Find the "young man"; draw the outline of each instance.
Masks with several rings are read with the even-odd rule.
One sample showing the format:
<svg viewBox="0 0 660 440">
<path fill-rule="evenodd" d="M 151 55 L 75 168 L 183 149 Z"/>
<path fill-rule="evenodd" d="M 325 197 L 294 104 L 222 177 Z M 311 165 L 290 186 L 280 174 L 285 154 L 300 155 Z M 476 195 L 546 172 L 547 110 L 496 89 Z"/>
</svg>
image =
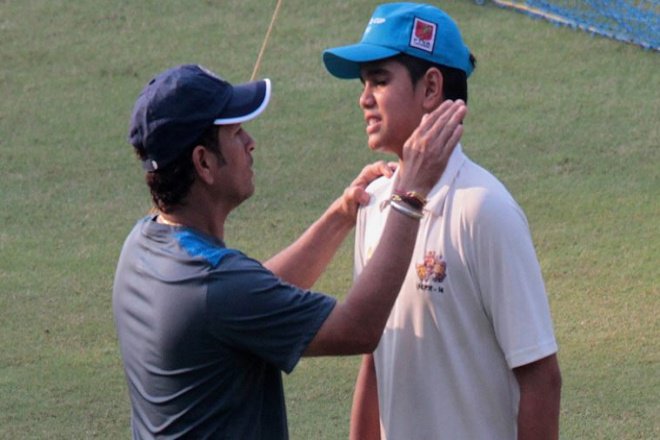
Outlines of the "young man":
<svg viewBox="0 0 660 440">
<path fill-rule="evenodd" d="M 354 224 L 358 202 L 366 202 L 365 185 L 380 173 L 391 173 L 384 164 L 366 167 L 354 182 L 298 240 L 263 265 L 239 251 L 225 246 L 224 222 L 232 210 L 252 195 L 254 189 L 252 163 L 255 143 L 241 124 L 258 116 L 270 102 L 270 81 L 264 80 L 234 86 L 198 65 L 181 65 L 157 75 L 144 88 L 134 106 L 129 137 L 146 171 L 146 181 L 158 212 L 139 221 L 126 240 L 118 262 L 113 291 L 113 311 L 129 390 L 133 438 L 191 438 L 284 439 L 288 437 L 281 371 L 291 372 L 302 356 L 368 353 L 375 349 L 409 263 L 421 214 L 421 207 L 397 201 L 384 229 L 383 242 L 374 253 L 372 261 L 349 291 L 344 302 L 339 304 L 331 297 L 307 290 L 322 272 Z M 448 103 L 428 117 L 403 150 L 402 169 L 398 174 L 398 185 L 425 197 L 442 172 L 463 131 L 460 122 L 466 111 L 462 102 Z"/>
<path fill-rule="evenodd" d="M 557 438 L 561 380 L 556 355 L 557 350 L 544 285 L 524 213 L 498 179 L 468 159 L 459 145 L 453 152 L 445 172 L 429 194 L 408 274 L 374 355 L 365 355 L 356 386 L 351 429 L 352 439 L 534 439 Z M 475 62 L 452 19 L 436 7 L 406 2 L 377 6 L 359 44 L 325 50 L 323 60 L 330 73 L 338 78 L 360 78 L 364 85 L 359 103 L 364 113 L 369 148 L 403 157 L 407 138 L 425 116 L 449 98 L 467 100 L 467 81 Z M 355 274 L 363 274 L 378 244 L 386 241 L 383 227 L 390 210 L 385 202 L 398 192 L 393 180 L 378 179 L 367 188 L 372 200 L 359 211 L 356 232 Z"/>
</svg>

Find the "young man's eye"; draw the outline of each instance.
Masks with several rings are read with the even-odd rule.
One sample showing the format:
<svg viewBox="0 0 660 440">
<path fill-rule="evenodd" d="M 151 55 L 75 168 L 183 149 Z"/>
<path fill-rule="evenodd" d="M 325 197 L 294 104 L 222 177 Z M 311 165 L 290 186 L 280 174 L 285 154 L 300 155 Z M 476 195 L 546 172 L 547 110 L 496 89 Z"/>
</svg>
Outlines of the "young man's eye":
<svg viewBox="0 0 660 440">
<path fill-rule="evenodd" d="M 386 76 L 382 76 L 378 75 L 380 76 L 374 76 L 371 80 L 371 81 L 374 85 L 379 86 L 386 85 L 388 81 L 388 79 Z"/>
</svg>

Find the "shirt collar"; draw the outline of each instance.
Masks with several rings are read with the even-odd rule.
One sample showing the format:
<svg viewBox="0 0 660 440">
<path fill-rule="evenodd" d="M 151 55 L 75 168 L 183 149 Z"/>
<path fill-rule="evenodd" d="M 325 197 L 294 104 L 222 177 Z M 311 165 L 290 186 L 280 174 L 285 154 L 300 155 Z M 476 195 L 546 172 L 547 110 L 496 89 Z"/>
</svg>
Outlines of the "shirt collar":
<svg viewBox="0 0 660 440">
<path fill-rule="evenodd" d="M 460 142 L 454 149 L 451 155 L 445 170 L 438 181 L 427 196 L 428 201 L 425 210 L 436 216 L 441 216 L 444 205 L 444 202 L 449 191 L 460 171 L 467 159 L 466 155 L 463 152 Z"/>
</svg>

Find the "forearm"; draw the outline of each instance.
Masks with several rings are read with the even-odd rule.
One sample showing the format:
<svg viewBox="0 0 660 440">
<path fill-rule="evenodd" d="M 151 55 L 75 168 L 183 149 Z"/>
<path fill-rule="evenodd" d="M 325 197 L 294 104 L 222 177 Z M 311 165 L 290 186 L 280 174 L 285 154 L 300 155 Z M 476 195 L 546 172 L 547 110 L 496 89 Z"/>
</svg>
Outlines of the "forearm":
<svg viewBox="0 0 660 440">
<path fill-rule="evenodd" d="M 305 352 L 305 356 L 334 355 L 347 355 L 373 352 L 378 343 L 388 317 L 409 267 L 415 239 L 420 222 L 398 212 L 391 210 L 378 246 L 375 250 L 372 257 L 348 293 L 344 302 L 336 305 Z"/>
<path fill-rule="evenodd" d="M 351 414 L 350 429 L 350 440 L 380 440 L 380 424 L 377 381 L 373 356 L 372 354 L 363 355 L 363 359 L 356 383 Z"/>
<path fill-rule="evenodd" d="M 541 440 L 543 439 L 554 440 L 559 438 L 559 391 L 557 391 L 541 396 L 528 396 L 521 395 L 521 401 L 518 418 L 518 440 Z"/>
<path fill-rule="evenodd" d="M 520 399 L 518 419 L 518 440 L 555 440 L 559 438 L 559 421 L 560 409 L 561 377 L 556 357 L 553 355 L 524 367 L 514 370 L 520 386 Z"/>
<path fill-rule="evenodd" d="M 341 200 L 337 199 L 316 222 L 315 222 L 293 243 L 265 262 L 264 266 L 287 282 L 303 288 L 310 288 L 322 274 L 340 246 L 354 226 L 354 219 L 347 217 L 340 209 Z"/>
</svg>

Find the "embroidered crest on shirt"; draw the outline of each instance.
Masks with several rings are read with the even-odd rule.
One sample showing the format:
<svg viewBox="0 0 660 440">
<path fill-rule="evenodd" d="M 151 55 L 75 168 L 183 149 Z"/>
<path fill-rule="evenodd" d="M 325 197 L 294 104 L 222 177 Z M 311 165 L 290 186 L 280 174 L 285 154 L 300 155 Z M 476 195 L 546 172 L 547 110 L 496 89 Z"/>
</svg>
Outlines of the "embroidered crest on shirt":
<svg viewBox="0 0 660 440">
<path fill-rule="evenodd" d="M 427 252 L 423 259 L 422 263 L 415 265 L 417 275 L 420 281 L 417 285 L 417 288 L 422 290 L 441 293 L 444 292 L 443 287 L 436 285 L 442 282 L 446 277 L 447 269 L 447 265 L 443 258 L 434 251 L 427 251 Z"/>
<path fill-rule="evenodd" d="M 432 53 L 434 48 L 434 44 L 437 27 L 435 23 L 430 22 L 417 18 L 415 18 L 413 25 L 412 34 L 410 40 L 410 46 L 428 52 Z"/>
</svg>

